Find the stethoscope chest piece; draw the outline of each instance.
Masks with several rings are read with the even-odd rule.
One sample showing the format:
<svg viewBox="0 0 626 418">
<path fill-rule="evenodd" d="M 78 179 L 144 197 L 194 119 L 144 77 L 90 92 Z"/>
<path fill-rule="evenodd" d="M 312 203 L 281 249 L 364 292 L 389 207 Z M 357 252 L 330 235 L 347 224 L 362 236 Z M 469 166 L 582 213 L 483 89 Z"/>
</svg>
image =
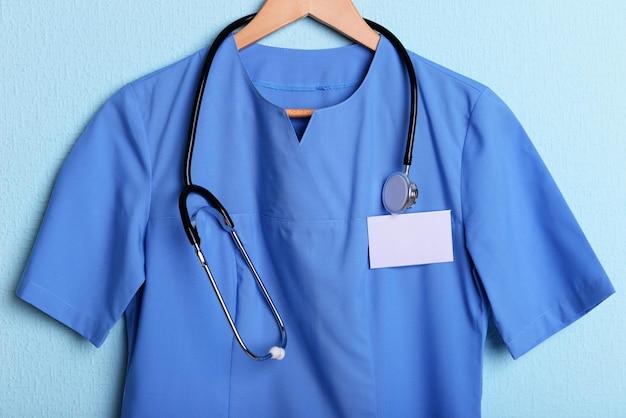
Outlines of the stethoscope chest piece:
<svg viewBox="0 0 626 418">
<path fill-rule="evenodd" d="M 387 179 L 384 184 L 382 195 L 383 204 L 386 210 L 393 214 L 398 214 L 402 213 L 407 209 L 411 207 L 415 204 L 418 197 L 418 191 L 417 187 L 409 178 L 405 173 L 397 172 L 390 175 Z"/>
</svg>

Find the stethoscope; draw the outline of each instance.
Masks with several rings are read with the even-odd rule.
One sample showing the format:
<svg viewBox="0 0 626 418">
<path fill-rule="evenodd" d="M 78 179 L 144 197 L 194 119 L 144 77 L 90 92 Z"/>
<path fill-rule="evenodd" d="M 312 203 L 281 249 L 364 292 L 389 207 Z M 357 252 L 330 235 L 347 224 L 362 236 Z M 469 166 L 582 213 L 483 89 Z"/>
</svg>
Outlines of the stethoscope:
<svg viewBox="0 0 626 418">
<path fill-rule="evenodd" d="M 227 211 L 217 198 L 205 188 L 193 184 L 191 177 L 191 167 L 196 133 L 202 100 L 212 62 L 220 46 L 233 31 L 249 22 L 257 14 L 251 14 L 233 22 L 221 31 L 214 41 L 209 50 L 204 63 L 197 89 L 194 106 L 192 112 L 184 165 L 184 187 L 179 198 L 179 207 L 182 221 L 185 232 L 209 280 L 236 340 L 245 353 L 254 360 L 284 359 L 287 341 L 286 330 L 282 319 L 261 279 L 235 230 L 233 222 Z M 266 355 L 255 355 L 245 344 L 224 301 L 222 295 L 210 270 L 200 245 L 201 240 L 195 224 L 190 218 L 187 205 L 187 197 L 192 194 L 200 196 L 221 215 L 220 224 L 229 234 L 244 259 L 276 321 L 280 334 L 280 342 L 271 347 Z M 403 61 L 410 81 L 411 96 L 409 122 L 404 159 L 404 171 L 391 174 L 384 183 L 382 194 L 383 206 L 392 214 L 400 214 L 415 204 L 418 196 L 417 186 L 409 179 L 409 171 L 412 161 L 412 152 L 416 127 L 418 104 L 418 86 L 413 65 L 407 51 L 396 37 L 388 30 L 382 26 L 366 19 L 368 25 L 385 36 L 392 44 Z"/>
</svg>

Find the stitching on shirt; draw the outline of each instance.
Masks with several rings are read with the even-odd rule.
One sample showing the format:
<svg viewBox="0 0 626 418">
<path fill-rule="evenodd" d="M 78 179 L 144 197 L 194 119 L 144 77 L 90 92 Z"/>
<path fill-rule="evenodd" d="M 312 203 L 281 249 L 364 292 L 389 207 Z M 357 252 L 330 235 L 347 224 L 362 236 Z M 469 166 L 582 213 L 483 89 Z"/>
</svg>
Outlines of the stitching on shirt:
<svg viewBox="0 0 626 418">
<path fill-rule="evenodd" d="M 143 280 L 145 281 L 146 275 L 146 258 L 145 254 L 146 240 L 148 233 L 148 228 L 150 220 L 150 214 L 152 213 L 153 195 L 153 162 L 151 158 L 152 153 L 151 152 L 145 116 L 140 105 L 139 98 L 132 82 L 129 86 L 133 97 L 137 112 L 140 116 L 141 122 L 141 127 L 143 131 L 143 144 L 145 147 L 147 168 L 149 172 L 147 177 L 149 185 L 147 195 L 148 193 L 148 202 L 145 214 L 145 224 L 143 230 L 143 264 L 144 276 Z"/>
<path fill-rule="evenodd" d="M 151 217 L 148 219 L 148 223 L 152 223 L 156 221 L 173 221 L 180 222 L 182 217 L 178 216 L 154 216 L 156 217 Z"/>
<path fill-rule="evenodd" d="M 510 344 L 514 344 L 518 338 L 519 338 L 530 328 L 542 318 L 552 311 L 562 306 L 562 302 L 560 302 L 546 310 L 534 319 L 525 327 L 515 335 L 508 341 L 505 343 Z M 558 322 L 563 324 L 563 321 Z"/>
<path fill-rule="evenodd" d="M 419 60 L 423 64 L 428 66 L 432 69 L 465 85 L 482 93 L 486 87 L 475 81 L 473 83 L 464 76 L 455 72 L 455 71 L 440 66 L 440 65 L 410 51 L 410 54 L 414 60 Z M 482 91 L 479 86 L 483 87 Z"/>
<path fill-rule="evenodd" d="M 466 130 L 464 137 L 461 153 L 460 175 L 459 182 L 459 189 L 460 203 L 459 208 L 460 212 L 459 217 L 460 222 L 464 230 L 465 230 L 467 225 L 465 221 L 463 188 L 464 172 L 465 150 L 468 143 L 468 135 L 472 122 L 473 114 L 484 93 L 489 89 L 485 87 L 480 93 L 472 105 L 469 114 Z M 478 292 L 482 303 L 481 303 L 483 312 L 486 311 L 488 302 L 485 292 Z M 478 282 L 482 282 L 480 275 L 472 259 L 472 261 L 478 277 Z M 467 233 L 465 232 L 465 241 L 467 241 Z M 477 323 L 478 328 L 482 326 Z M 476 319 L 477 322 L 480 319 Z M 470 258 L 471 260 L 471 253 Z"/>
<path fill-rule="evenodd" d="M 366 219 L 368 217 L 342 218 L 336 218 L 314 219 L 304 219 L 286 218 L 268 215 L 256 212 L 258 213 L 233 213 L 232 216 L 237 216 L 254 217 L 263 218 L 270 221 L 289 223 L 311 224 L 328 223 L 328 222 L 335 223 L 345 223 L 355 221 L 361 221 Z"/>
<path fill-rule="evenodd" d="M 82 317 L 90 321 L 95 328 L 100 331 L 101 327 L 95 319 L 89 315 L 85 313 L 75 306 L 69 303 L 45 287 L 33 281 L 29 283 L 35 286 L 41 290 L 54 297 L 55 299 L 71 309 L 76 312 Z"/>
<path fill-rule="evenodd" d="M 133 84 L 129 84 L 133 96 L 137 111 L 141 117 L 142 124 L 141 125 L 143 132 L 143 140 L 147 153 L 146 153 L 149 172 L 148 178 L 150 185 L 149 189 L 150 191 L 149 195 L 148 214 L 151 213 L 152 204 L 153 186 L 153 163 L 151 158 L 150 143 L 148 139 L 148 134 L 145 120 L 145 116 L 142 111 L 137 93 Z"/>
<path fill-rule="evenodd" d="M 325 223 L 345 223 L 357 221 L 363 221 L 372 216 L 384 216 L 384 214 L 374 214 L 366 216 L 362 216 L 349 218 L 337 218 L 315 219 L 300 219 L 279 217 L 256 212 L 229 212 L 232 217 L 242 216 L 240 217 L 254 217 L 263 218 L 270 221 L 289 223 L 306 223 L 310 224 Z M 162 221 L 171 222 L 180 222 L 181 220 L 180 216 L 161 216 L 150 218 L 148 222 L 150 223 Z M 452 220 L 452 224 L 456 226 L 462 226 L 463 222 L 459 219 L 453 216 Z"/>
<path fill-rule="evenodd" d="M 463 193 L 464 164 L 465 160 L 465 151 L 468 144 L 468 136 L 470 128 L 472 122 L 473 114 L 479 102 L 488 88 L 484 88 L 481 92 L 472 105 L 470 111 L 463 142 L 463 146 L 461 152 L 460 180 L 459 183 L 460 188 L 459 192 L 460 200 L 460 210 L 461 212 L 460 217 L 465 223 L 465 216 L 463 212 L 463 200 L 464 202 Z"/>
<path fill-rule="evenodd" d="M 332 83 L 326 84 L 298 85 L 293 85 L 278 83 L 270 82 L 259 80 L 252 80 L 253 84 L 258 87 L 263 87 L 272 89 L 276 90 L 297 91 L 317 91 L 336 90 L 350 88 L 357 86 L 360 82 L 352 81 L 354 82 L 349 82 L 330 84 Z"/>
<path fill-rule="evenodd" d="M 547 309 L 528 323 L 529 324 L 516 334 L 510 339 L 506 341 L 507 345 L 513 344 L 535 324 L 551 312 L 564 306 L 568 302 L 572 300 L 572 298 L 565 298 L 558 301 L 551 307 Z M 546 335 L 550 335 L 552 329 L 559 329 L 561 325 L 571 323 L 576 318 L 589 309 L 588 307 L 589 303 L 586 303 L 583 310 L 576 309 L 574 317 L 564 318 L 568 320 L 561 319 L 556 326 L 538 336 L 534 341 L 537 341 Z M 590 284 L 579 290 L 574 295 L 579 295 L 586 292 L 589 288 L 593 288 L 595 284 Z"/>
</svg>

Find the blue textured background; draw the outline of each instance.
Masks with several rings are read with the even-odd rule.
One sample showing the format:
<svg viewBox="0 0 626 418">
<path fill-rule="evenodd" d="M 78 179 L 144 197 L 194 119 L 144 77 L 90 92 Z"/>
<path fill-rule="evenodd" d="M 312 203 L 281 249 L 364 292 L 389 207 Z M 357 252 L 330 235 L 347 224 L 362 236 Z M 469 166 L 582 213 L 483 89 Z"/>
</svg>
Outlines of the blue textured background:
<svg viewBox="0 0 626 418">
<path fill-rule="evenodd" d="M 425 0 L 355 0 L 362 15 L 390 27 L 410 50 L 489 85 L 505 100 L 521 120 L 550 169 L 618 291 L 596 310 L 517 361 L 512 360 L 496 336 L 490 335 L 485 358 L 483 412 L 486 417 L 626 417 L 626 256 L 626 0 L 533 0 L 522 2 L 510 0 L 445 1 Z M 58 169 L 86 123 L 105 99 L 126 83 L 181 58 L 209 44 L 220 28 L 237 17 L 258 10 L 261 0 L 191 0 L 176 2 L 157 0 L 111 0 L 104 2 L 69 0 L 28 1 L 0 0 L 0 417 L 112 417 L 118 415 L 125 364 L 125 340 L 122 320 L 100 350 L 13 296 L 41 220 Z M 347 41 L 308 19 L 281 31 L 265 42 L 276 45 L 311 48 L 341 45 Z"/>
</svg>

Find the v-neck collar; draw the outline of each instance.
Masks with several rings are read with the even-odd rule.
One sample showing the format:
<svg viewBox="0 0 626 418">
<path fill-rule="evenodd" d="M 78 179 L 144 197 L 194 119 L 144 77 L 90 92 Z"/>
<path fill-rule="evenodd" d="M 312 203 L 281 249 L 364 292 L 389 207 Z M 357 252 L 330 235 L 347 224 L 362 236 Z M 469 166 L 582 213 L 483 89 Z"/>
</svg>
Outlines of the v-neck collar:
<svg viewBox="0 0 626 418">
<path fill-rule="evenodd" d="M 256 104 L 260 104 L 278 117 L 288 130 L 293 141 L 301 145 L 305 144 L 315 125 L 323 123 L 324 114 L 350 112 L 357 102 L 367 94 L 370 85 L 380 72 L 383 58 L 390 45 L 386 39 L 382 36 L 377 50 L 373 52 L 358 44 L 328 49 L 294 49 L 254 44 L 239 52 L 231 35 L 225 42 L 226 53 L 230 56 L 235 74 L 239 80 L 247 86 Z M 310 91 L 355 88 L 352 92 L 343 99 L 315 109 L 301 138 L 298 137 L 283 106 L 267 98 L 260 90 L 264 88 L 303 92 Z M 333 63 L 314 74 L 310 71 L 314 64 L 321 62 Z"/>
<path fill-rule="evenodd" d="M 300 50 L 254 45 L 239 52 L 231 36 L 219 50 L 209 77 L 198 127 L 198 135 L 208 139 L 196 142 L 192 169 L 198 182 L 221 196 L 231 213 L 258 213 L 271 218 L 307 220 L 350 219 L 381 211 L 379 187 L 389 173 L 401 166 L 401 150 L 404 145 L 404 130 L 408 100 L 406 74 L 401 62 L 388 40 L 383 37 L 375 53 L 357 45 L 323 50 Z M 313 115 L 300 142 L 281 103 L 294 97 L 300 97 L 301 90 L 291 96 L 289 92 L 277 90 L 273 93 L 269 88 L 319 88 L 341 86 L 341 83 L 356 83 L 343 99 L 318 109 Z M 312 90 L 313 102 L 321 103 L 329 97 L 337 99 L 333 92 Z M 320 62 L 302 71 L 293 71 L 304 67 L 314 59 Z M 269 94 L 276 102 L 264 97 L 263 93 Z"/>
</svg>

